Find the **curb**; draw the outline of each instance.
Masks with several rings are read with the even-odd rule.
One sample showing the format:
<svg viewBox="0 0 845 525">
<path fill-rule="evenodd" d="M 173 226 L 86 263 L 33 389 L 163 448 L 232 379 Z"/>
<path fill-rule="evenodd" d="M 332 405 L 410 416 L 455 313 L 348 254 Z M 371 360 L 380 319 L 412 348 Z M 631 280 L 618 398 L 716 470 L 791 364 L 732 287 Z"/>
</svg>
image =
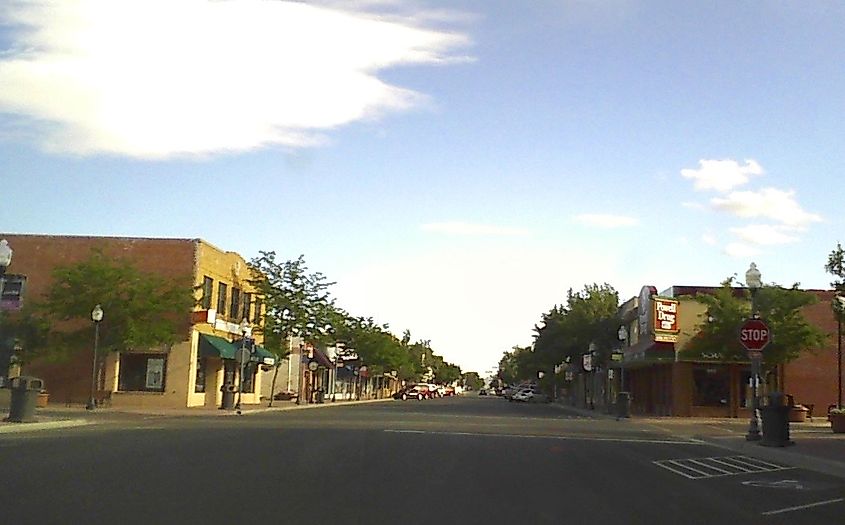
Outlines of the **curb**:
<svg viewBox="0 0 845 525">
<path fill-rule="evenodd" d="M 0 434 L 15 433 L 68 428 L 84 426 L 94 424 L 92 421 L 81 419 L 73 419 L 69 420 L 65 420 L 25 423 L 11 423 L 0 425 Z"/>
<path fill-rule="evenodd" d="M 235 411 L 228 412 L 226 415 L 248 415 L 260 413 L 292 411 L 324 408 L 333 407 L 352 406 L 379 403 L 393 401 L 392 397 L 383 399 L 354 401 L 329 402 L 325 403 L 313 403 L 289 406 L 273 407 L 268 407 L 256 409 L 242 410 L 240 414 Z"/>
</svg>

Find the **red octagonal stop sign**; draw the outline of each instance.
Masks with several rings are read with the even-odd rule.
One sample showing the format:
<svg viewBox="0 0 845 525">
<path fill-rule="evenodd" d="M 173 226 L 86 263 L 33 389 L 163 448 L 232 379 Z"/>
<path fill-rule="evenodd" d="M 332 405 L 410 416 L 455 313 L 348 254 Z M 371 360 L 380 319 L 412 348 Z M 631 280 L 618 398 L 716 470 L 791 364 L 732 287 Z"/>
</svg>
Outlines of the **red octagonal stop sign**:
<svg viewBox="0 0 845 525">
<path fill-rule="evenodd" d="M 741 326 L 740 333 L 740 342 L 747 351 L 752 352 L 757 352 L 761 351 L 770 343 L 771 337 L 770 331 L 768 325 L 763 321 L 759 319 L 749 319 Z"/>
</svg>

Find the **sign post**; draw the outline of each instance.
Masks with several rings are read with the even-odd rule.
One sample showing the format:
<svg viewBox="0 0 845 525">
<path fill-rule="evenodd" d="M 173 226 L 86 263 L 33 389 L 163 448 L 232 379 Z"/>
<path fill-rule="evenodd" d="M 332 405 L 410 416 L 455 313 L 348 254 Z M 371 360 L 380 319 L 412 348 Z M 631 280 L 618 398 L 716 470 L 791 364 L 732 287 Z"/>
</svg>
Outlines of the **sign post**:
<svg viewBox="0 0 845 525">
<path fill-rule="evenodd" d="M 752 402 L 753 404 L 748 434 L 746 436 L 746 441 L 757 441 L 761 439 L 757 414 L 759 407 L 759 403 L 757 386 L 759 381 L 763 349 L 771 342 L 771 335 L 768 325 L 760 319 L 753 318 L 745 321 L 740 329 L 740 342 L 747 352 L 751 360 Z"/>
</svg>

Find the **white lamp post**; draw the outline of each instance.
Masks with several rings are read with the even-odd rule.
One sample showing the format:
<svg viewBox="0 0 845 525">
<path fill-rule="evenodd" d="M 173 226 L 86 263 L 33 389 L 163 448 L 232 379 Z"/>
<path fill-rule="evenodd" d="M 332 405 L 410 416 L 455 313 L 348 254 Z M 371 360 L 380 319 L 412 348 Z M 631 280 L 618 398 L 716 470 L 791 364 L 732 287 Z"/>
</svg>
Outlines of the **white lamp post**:
<svg viewBox="0 0 845 525">
<path fill-rule="evenodd" d="M 4 287 L 4 279 L 6 268 L 10 265 L 12 257 L 12 249 L 8 246 L 8 240 L 4 239 L 0 241 L 0 297 L 1 299 Z M 8 370 L 0 370 L 0 380 L 8 375 Z M 2 338 L 0 338 L 0 345 L 2 342 Z"/>
<path fill-rule="evenodd" d="M 93 354 L 92 367 L 91 391 L 89 401 L 85 408 L 89 410 L 94 410 L 96 406 L 97 374 L 98 352 L 99 329 L 99 325 L 103 318 L 104 312 L 100 304 L 97 304 L 91 312 L 91 318 L 94 323 L 95 330 Z"/>
<path fill-rule="evenodd" d="M 751 417 L 749 423 L 749 428 L 746 437 L 746 441 L 758 441 L 761 439 L 758 416 L 759 403 L 758 394 L 758 384 L 761 366 L 761 357 L 759 352 L 751 355 L 752 406 Z M 758 291 L 762 286 L 761 273 L 757 268 L 756 264 L 752 262 L 745 275 L 746 281 L 746 285 L 750 291 L 752 300 L 751 313 L 751 317 L 755 319 L 759 317 L 757 310 L 756 297 Z"/>
</svg>

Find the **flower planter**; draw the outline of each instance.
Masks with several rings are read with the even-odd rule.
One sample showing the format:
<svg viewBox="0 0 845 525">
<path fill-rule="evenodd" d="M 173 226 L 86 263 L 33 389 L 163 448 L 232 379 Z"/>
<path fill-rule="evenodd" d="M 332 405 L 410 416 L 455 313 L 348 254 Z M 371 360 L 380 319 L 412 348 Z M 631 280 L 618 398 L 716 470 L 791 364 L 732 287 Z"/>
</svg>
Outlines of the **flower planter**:
<svg viewBox="0 0 845 525">
<path fill-rule="evenodd" d="M 831 424 L 832 431 L 835 433 L 845 433 L 845 414 L 830 414 L 829 417 Z"/>
</svg>

